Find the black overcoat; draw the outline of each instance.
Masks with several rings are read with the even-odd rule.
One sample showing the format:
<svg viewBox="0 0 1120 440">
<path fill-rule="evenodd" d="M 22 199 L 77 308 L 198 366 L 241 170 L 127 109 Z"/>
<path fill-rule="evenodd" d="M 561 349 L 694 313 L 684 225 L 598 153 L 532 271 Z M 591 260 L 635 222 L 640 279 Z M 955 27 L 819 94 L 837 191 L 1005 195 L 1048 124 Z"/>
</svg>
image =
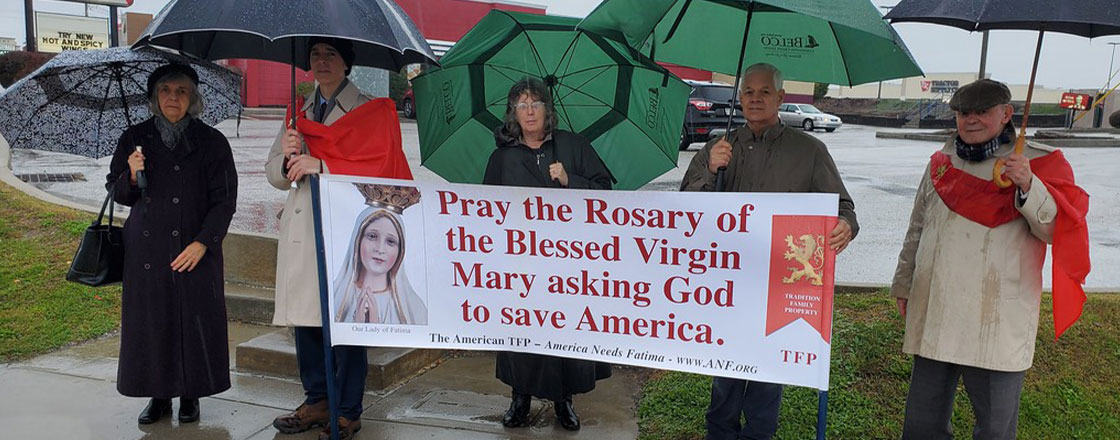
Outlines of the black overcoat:
<svg viewBox="0 0 1120 440">
<path fill-rule="evenodd" d="M 125 260 L 123 278 L 121 340 L 117 386 L 120 393 L 127 396 L 164 398 L 177 397 L 195 398 L 220 393 L 230 387 L 222 244 L 236 207 L 237 176 L 230 146 L 223 134 L 196 119 L 191 120 L 184 136 L 186 140 L 172 149 L 165 147 L 153 118 L 127 129 L 119 141 L 111 163 L 106 185 L 118 203 L 132 207 L 124 226 Z M 207 251 L 192 272 L 172 272 L 171 263 L 194 240 L 204 244 Z M 143 147 L 148 187 L 143 191 L 132 185 L 127 160 L 137 145 Z"/>
<path fill-rule="evenodd" d="M 559 400 L 567 396 L 588 392 L 594 389 L 596 381 L 610 377 L 612 368 L 606 363 L 526 353 L 499 352 L 496 357 L 496 377 L 513 388 L 514 392 L 528 394 L 544 399 Z M 568 188 L 609 190 L 614 179 L 605 165 L 587 140 L 578 134 L 556 130 L 540 149 L 549 151 L 549 155 L 562 163 L 569 178 Z M 535 151 L 515 140 L 500 128 L 495 135 L 497 148 L 490 157 L 484 177 L 483 184 L 536 187 L 560 187 L 559 183 L 550 179 L 537 163 L 537 155 Z"/>
</svg>

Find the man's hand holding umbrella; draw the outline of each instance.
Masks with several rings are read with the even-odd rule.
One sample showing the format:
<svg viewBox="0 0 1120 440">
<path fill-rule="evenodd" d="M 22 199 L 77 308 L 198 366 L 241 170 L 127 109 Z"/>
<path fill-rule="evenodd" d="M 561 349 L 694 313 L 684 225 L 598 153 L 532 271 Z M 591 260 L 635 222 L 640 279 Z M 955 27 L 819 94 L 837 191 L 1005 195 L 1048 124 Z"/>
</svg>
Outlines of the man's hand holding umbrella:
<svg viewBox="0 0 1120 440">
<path fill-rule="evenodd" d="M 286 162 L 287 178 L 294 182 L 298 181 L 305 176 L 313 174 L 318 174 L 322 172 L 322 161 L 307 154 L 302 153 L 303 137 L 297 130 L 289 128 L 286 133 L 283 152 L 284 156 L 288 158 Z"/>
</svg>

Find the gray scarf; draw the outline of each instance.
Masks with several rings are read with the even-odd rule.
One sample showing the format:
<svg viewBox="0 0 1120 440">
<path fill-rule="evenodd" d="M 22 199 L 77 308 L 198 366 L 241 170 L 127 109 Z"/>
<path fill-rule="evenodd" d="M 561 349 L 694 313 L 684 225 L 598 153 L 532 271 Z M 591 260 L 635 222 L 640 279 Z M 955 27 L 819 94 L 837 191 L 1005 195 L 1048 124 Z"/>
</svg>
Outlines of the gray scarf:
<svg viewBox="0 0 1120 440">
<path fill-rule="evenodd" d="M 167 118 L 161 115 L 156 118 L 156 126 L 159 132 L 164 145 L 170 150 L 174 150 L 181 142 L 186 143 L 185 132 L 189 124 L 191 118 L 188 114 L 175 123 L 171 123 Z"/>
</svg>

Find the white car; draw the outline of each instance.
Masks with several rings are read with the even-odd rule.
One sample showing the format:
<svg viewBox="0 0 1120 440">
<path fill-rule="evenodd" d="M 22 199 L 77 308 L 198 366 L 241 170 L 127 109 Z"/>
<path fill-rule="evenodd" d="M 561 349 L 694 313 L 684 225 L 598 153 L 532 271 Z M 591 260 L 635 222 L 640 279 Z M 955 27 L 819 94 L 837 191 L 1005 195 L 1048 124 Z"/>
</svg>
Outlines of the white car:
<svg viewBox="0 0 1120 440">
<path fill-rule="evenodd" d="M 828 132 L 833 132 L 843 124 L 839 117 L 825 113 L 810 104 L 782 104 L 779 109 L 779 117 L 786 125 L 802 127 L 805 131 L 811 131 L 815 129 L 823 129 Z"/>
</svg>

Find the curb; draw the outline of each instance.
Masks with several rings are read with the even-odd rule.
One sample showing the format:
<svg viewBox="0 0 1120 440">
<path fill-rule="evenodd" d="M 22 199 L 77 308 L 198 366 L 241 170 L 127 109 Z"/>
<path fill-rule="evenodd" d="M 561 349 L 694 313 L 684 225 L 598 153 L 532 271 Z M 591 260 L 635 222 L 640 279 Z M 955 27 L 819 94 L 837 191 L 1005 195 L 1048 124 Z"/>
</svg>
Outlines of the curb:
<svg viewBox="0 0 1120 440">
<path fill-rule="evenodd" d="M 1036 138 L 1033 136 L 1028 136 L 1028 140 L 1034 141 L 1058 148 L 1116 148 L 1120 147 L 1120 139 L 1112 138 Z M 880 131 L 876 131 L 876 138 L 885 139 L 898 139 L 936 142 L 943 143 L 949 140 L 949 135 L 945 134 L 931 133 L 911 133 Z"/>
</svg>

